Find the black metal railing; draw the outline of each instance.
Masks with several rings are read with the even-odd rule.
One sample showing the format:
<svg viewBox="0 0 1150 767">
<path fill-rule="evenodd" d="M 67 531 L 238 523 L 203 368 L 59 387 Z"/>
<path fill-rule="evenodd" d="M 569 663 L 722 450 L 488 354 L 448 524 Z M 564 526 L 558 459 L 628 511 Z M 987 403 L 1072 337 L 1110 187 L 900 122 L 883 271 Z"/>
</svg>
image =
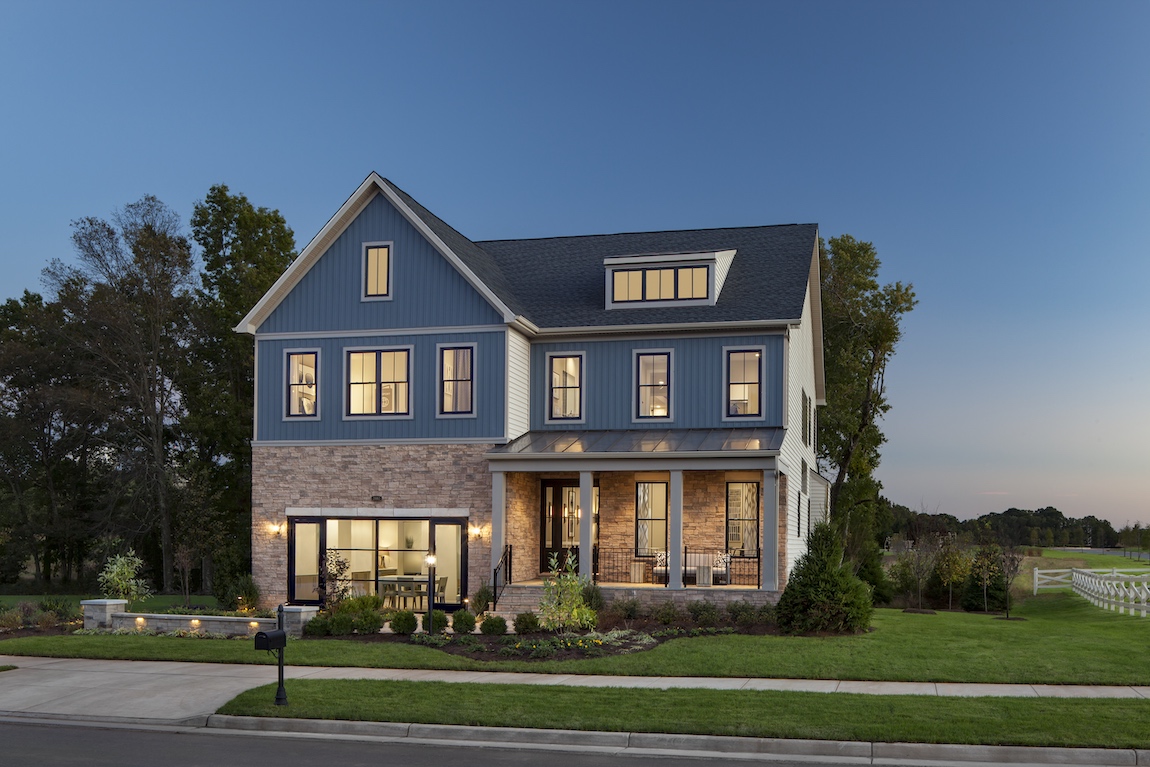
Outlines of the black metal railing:
<svg viewBox="0 0 1150 767">
<path fill-rule="evenodd" d="M 493 571 L 493 579 L 492 590 L 493 596 L 491 608 L 493 611 L 507 584 L 511 583 L 512 579 L 512 545 L 506 545 L 499 561 L 496 565 Z"/>
<path fill-rule="evenodd" d="M 685 546 L 680 562 L 682 581 L 685 585 L 697 585 L 700 574 L 710 570 L 711 585 L 723 585 L 742 586 L 757 588 L 761 582 L 761 560 L 759 556 L 734 556 L 718 550 Z M 667 586 L 670 580 L 669 557 L 663 552 L 645 552 L 637 553 L 635 549 L 611 549 L 597 546 L 593 574 L 595 583 L 608 584 L 645 583 Z"/>
</svg>

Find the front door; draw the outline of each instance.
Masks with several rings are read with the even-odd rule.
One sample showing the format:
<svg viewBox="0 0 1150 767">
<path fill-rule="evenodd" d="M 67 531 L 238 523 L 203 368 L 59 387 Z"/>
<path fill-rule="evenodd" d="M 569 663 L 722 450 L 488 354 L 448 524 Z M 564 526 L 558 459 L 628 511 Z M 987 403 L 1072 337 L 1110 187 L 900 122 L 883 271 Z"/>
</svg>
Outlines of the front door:
<svg viewBox="0 0 1150 767">
<path fill-rule="evenodd" d="M 561 569 L 569 556 L 579 557 L 579 524 L 583 511 L 580 506 L 580 490 L 577 480 L 542 480 L 541 486 L 540 572 L 550 571 L 553 555 Z M 595 485 L 592 490 L 592 540 L 594 548 L 598 546 L 599 488 Z"/>
</svg>

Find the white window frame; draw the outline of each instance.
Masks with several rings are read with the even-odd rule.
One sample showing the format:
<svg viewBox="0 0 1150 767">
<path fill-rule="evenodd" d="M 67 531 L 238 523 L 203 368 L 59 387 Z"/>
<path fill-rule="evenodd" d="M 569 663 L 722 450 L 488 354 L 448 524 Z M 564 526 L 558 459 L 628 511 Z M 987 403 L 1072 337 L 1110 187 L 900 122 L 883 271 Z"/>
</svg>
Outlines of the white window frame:
<svg viewBox="0 0 1150 767">
<path fill-rule="evenodd" d="M 632 405 L 631 411 L 632 423 L 673 423 L 676 411 L 675 402 L 677 394 L 677 387 L 674 380 L 675 369 L 674 348 L 652 348 L 650 349 L 632 349 L 632 368 L 630 381 Z M 639 355 L 668 354 L 668 415 L 664 417 L 648 416 L 642 418 L 639 414 Z"/>
<path fill-rule="evenodd" d="M 316 347 L 312 348 L 284 348 L 283 353 L 283 363 L 281 367 L 284 376 L 282 380 L 281 391 L 284 397 L 281 413 L 283 422 L 307 422 L 320 420 L 323 397 L 321 393 L 321 348 Z M 289 415 L 290 403 L 289 393 L 290 383 L 290 356 L 294 354 L 314 354 L 316 361 L 316 412 L 312 415 Z"/>
<path fill-rule="evenodd" d="M 545 357 L 545 385 L 544 424 L 582 424 L 586 422 L 587 391 L 586 356 L 586 350 L 578 351 L 562 351 L 546 352 Z M 557 418 L 551 418 L 552 388 L 552 374 L 551 359 L 556 358 L 569 358 L 572 357 L 580 357 L 580 398 L 579 405 L 580 415 L 579 419 Z"/>
<path fill-rule="evenodd" d="M 722 422 L 745 423 L 766 421 L 766 388 L 765 384 L 766 360 L 766 345 L 751 345 L 730 345 L 722 347 L 722 378 L 723 382 L 721 398 Z M 729 403 L 730 389 L 729 352 L 754 352 L 760 352 L 759 379 L 759 415 L 736 416 L 730 415 Z"/>
<path fill-rule="evenodd" d="M 344 347 L 341 351 L 343 372 L 342 399 L 343 421 L 378 420 L 409 420 L 414 418 L 414 408 L 415 388 L 413 380 L 414 376 L 414 345 L 373 345 L 367 346 Z M 379 352 L 394 352 L 396 351 L 408 351 L 408 412 L 403 414 L 376 413 L 372 414 L 349 414 L 350 378 L 350 353 Z M 376 381 L 377 386 L 382 382 Z"/>
<path fill-rule="evenodd" d="M 437 419 L 478 418 L 478 401 L 477 397 L 478 385 L 478 363 L 477 342 L 445 342 L 436 344 L 436 375 L 435 406 Z M 470 413 L 451 413 L 443 412 L 442 391 L 443 382 L 442 349 L 471 348 L 471 359 L 472 409 Z"/>
<path fill-rule="evenodd" d="M 394 293 L 393 271 L 394 257 L 394 241 L 389 241 L 362 242 L 361 255 L 361 267 L 360 271 L 361 285 L 360 300 L 364 302 L 385 301 L 392 300 Z M 386 247 L 388 251 L 387 278 L 388 291 L 387 295 L 367 295 L 367 286 L 368 248 Z"/>
</svg>

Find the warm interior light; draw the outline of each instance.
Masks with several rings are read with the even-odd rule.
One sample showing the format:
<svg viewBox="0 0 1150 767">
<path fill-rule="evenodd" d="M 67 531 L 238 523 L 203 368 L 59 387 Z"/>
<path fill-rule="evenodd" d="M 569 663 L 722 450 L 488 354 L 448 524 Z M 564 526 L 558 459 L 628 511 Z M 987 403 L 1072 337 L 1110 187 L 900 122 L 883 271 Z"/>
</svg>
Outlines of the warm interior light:
<svg viewBox="0 0 1150 767">
<path fill-rule="evenodd" d="M 436 563 L 436 559 L 435 555 L 429 554 L 426 557 L 426 563 L 430 566 L 434 566 Z"/>
</svg>

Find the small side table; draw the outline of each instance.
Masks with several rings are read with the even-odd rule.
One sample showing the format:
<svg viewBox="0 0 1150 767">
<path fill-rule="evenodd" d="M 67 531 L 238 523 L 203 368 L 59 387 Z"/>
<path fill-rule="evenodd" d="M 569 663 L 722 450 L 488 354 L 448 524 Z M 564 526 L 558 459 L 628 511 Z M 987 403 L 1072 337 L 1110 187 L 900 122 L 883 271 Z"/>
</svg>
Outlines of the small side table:
<svg viewBox="0 0 1150 767">
<path fill-rule="evenodd" d="M 713 581 L 712 565 L 708 564 L 702 564 L 697 566 L 696 571 L 696 585 L 708 587 L 712 585 Z"/>
</svg>

